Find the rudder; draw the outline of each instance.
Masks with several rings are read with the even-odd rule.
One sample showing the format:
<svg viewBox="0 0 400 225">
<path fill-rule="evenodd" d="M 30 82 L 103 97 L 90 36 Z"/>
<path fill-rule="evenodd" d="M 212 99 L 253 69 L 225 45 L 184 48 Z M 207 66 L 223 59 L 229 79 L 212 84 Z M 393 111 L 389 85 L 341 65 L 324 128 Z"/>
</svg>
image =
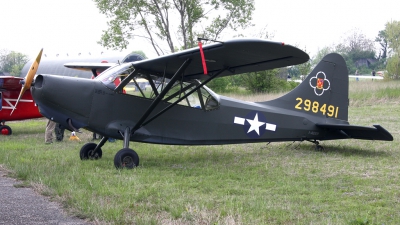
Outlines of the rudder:
<svg viewBox="0 0 400 225">
<path fill-rule="evenodd" d="M 332 53 L 325 56 L 299 86 L 287 94 L 277 99 L 263 103 L 270 105 L 293 110 L 299 111 L 313 115 L 347 121 L 348 119 L 348 106 L 349 102 L 348 93 L 348 81 L 349 83 L 347 66 L 342 56 L 336 53 Z"/>
</svg>

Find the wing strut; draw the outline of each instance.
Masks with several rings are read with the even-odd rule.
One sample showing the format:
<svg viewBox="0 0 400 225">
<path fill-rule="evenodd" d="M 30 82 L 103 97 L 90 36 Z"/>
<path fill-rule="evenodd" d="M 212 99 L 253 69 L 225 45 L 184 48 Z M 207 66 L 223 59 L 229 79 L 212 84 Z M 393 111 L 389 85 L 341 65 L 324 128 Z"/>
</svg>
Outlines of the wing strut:
<svg viewBox="0 0 400 225">
<path fill-rule="evenodd" d="M 150 84 L 155 95 L 156 96 L 160 95 L 159 94 L 157 88 L 154 83 L 152 78 L 151 78 L 150 74 L 146 73 L 146 76 L 149 82 L 149 84 Z"/>
<path fill-rule="evenodd" d="M 228 68 L 223 68 L 225 69 L 222 69 L 210 77 L 195 88 L 190 91 L 170 105 L 165 108 L 148 120 L 141 125 L 142 126 L 144 126 L 152 121 L 164 113 L 172 107 L 179 103 L 181 101 L 186 98 L 194 92 L 198 90 L 209 82 L 216 77 L 226 70 L 228 70 Z"/>
<path fill-rule="evenodd" d="M 123 88 L 124 87 L 128 84 L 133 77 L 141 71 L 140 69 L 135 69 L 134 71 L 129 74 L 126 78 L 122 80 L 118 86 L 114 89 L 114 92 L 121 92 Z"/>
<path fill-rule="evenodd" d="M 181 66 L 176 72 L 173 76 L 170 81 L 157 97 L 154 99 L 152 103 L 143 115 L 132 129 L 132 134 L 138 129 L 140 128 L 145 120 L 150 114 L 158 104 L 163 98 L 177 80 L 182 73 L 187 67 L 190 64 L 191 60 L 189 57 Z"/>
</svg>

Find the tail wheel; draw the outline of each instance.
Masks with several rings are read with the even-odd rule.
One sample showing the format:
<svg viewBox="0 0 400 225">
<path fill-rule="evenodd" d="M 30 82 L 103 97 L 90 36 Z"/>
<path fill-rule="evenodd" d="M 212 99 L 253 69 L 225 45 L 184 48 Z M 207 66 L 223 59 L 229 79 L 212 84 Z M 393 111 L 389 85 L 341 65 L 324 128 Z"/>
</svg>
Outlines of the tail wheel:
<svg viewBox="0 0 400 225">
<path fill-rule="evenodd" d="M 10 135 L 12 134 L 12 130 L 9 126 L 5 125 L 1 125 L 0 128 L 1 135 Z"/>
<path fill-rule="evenodd" d="M 85 160 L 89 159 L 94 160 L 100 159 L 102 156 L 102 152 L 101 148 L 98 148 L 96 152 L 94 152 L 95 147 L 96 149 L 97 144 L 93 143 L 87 143 L 81 148 L 80 152 L 80 156 L 81 160 Z"/>
<path fill-rule="evenodd" d="M 139 157 L 137 153 L 133 150 L 128 148 L 124 148 L 117 152 L 114 159 L 114 164 L 117 169 L 122 169 L 124 168 L 131 169 L 135 167 L 139 166 Z"/>
</svg>

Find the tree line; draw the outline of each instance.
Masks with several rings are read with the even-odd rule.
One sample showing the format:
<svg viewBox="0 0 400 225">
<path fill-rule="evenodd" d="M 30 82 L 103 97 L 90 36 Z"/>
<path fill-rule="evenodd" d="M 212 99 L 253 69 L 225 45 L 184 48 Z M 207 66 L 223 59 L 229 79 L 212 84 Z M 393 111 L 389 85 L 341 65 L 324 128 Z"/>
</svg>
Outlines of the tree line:
<svg viewBox="0 0 400 225">
<path fill-rule="evenodd" d="M 18 52 L 13 51 L 9 51 L 5 49 L 1 50 L 0 51 L 0 75 L 4 75 L 19 76 L 21 71 L 24 66 L 28 61 L 28 56 Z"/>
</svg>

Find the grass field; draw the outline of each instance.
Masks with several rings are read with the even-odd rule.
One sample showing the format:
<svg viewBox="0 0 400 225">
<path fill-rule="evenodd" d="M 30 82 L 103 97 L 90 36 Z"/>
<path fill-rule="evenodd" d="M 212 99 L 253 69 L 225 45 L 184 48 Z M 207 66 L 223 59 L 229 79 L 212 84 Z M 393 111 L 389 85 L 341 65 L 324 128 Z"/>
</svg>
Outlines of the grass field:
<svg viewBox="0 0 400 225">
<path fill-rule="evenodd" d="M 78 134 L 81 142 L 65 141 L 48 145 L 44 145 L 44 132 L 46 120 L 42 119 L 7 123 L 13 128 L 13 136 L 0 136 L 0 163 L 10 171 L 10 176 L 23 180 L 24 186 L 31 186 L 40 193 L 62 203 L 71 214 L 102 224 L 374 224 L 400 224 L 400 157 L 399 140 L 400 82 L 359 81 L 350 83 L 350 99 L 349 120 L 351 124 L 370 126 L 380 124 L 394 135 L 394 142 L 352 140 L 328 141 L 320 142 L 326 150 L 316 151 L 312 143 L 272 143 L 213 146 L 173 146 L 130 143 L 140 156 L 140 167 L 132 170 L 115 170 L 113 163 L 114 154 L 122 147 L 122 141 L 104 144 L 102 160 L 82 162 L 79 158 L 79 148 L 91 139 L 91 133 Z M 278 96 L 255 95 L 249 96 L 235 96 L 245 100 L 262 101 Z"/>
</svg>

